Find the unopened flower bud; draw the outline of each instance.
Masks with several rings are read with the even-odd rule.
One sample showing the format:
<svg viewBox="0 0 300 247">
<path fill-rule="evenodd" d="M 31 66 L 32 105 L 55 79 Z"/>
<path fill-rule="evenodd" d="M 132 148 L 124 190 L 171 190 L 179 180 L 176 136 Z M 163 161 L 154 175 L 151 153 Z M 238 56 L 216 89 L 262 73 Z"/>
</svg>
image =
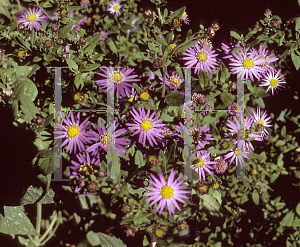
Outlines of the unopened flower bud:
<svg viewBox="0 0 300 247">
<path fill-rule="evenodd" d="M 300 171 L 294 171 L 294 174 L 296 178 L 300 178 Z"/>
<path fill-rule="evenodd" d="M 144 14 L 146 18 L 151 19 L 153 17 L 153 13 L 152 10 L 149 9 L 145 11 Z"/>
<path fill-rule="evenodd" d="M 116 191 L 119 191 L 121 188 L 122 187 L 120 183 L 117 183 L 113 185 L 113 189 Z"/>
<path fill-rule="evenodd" d="M 85 186 L 85 182 L 87 182 L 83 179 L 79 179 L 78 182 L 78 186 L 81 188 Z"/>
<path fill-rule="evenodd" d="M 91 181 L 89 186 L 89 190 L 92 192 L 95 192 L 97 190 L 98 186 L 97 182 L 93 181 Z"/>
<path fill-rule="evenodd" d="M 187 229 L 188 227 L 188 226 L 187 222 L 183 220 L 184 221 L 179 222 L 177 227 L 179 231 L 182 231 Z"/>
<path fill-rule="evenodd" d="M 260 176 L 260 179 L 264 179 L 265 177 L 264 173 L 263 175 L 262 173 Z"/>
<path fill-rule="evenodd" d="M 287 140 L 287 141 L 291 139 L 291 135 L 287 134 L 286 133 L 285 140 Z"/>
<path fill-rule="evenodd" d="M 106 176 L 106 172 L 104 171 L 99 171 L 97 174 L 99 178 L 105 178 Z"/>
<path fill-rule="evenodd" d="M 269 17 L 272 13 L 273 12 L 269 9 L 266 9 L 265 11 L 265 15 Z"/>
<path fill-rule="evenodd" d="M 159 226 L 158 226 L 153 229 L 154 235 L 158 238 L 163 238 L 166 233 L 165 232 L 164 228 L 163 228 Z"/>
<path fill-rule="evenodd" d="M 150 56 L 154 57 L 155 55 L 155 51 L 153 50 L 150 51 Z"/>
<path fill-rule="evenodd" d="M 123 204 L 122 207 L 122 209 L 121 209 L 123 213 L 125 213 L 126 214 L 131 212 L 132 210 L 132 206 L 129 204 Z"/>
<path fill-rule="evenodd" d="M 25 25 L 21 23 L 21 24 L 18 25 L 18 31 L 20 32 L 24 32 L 25 30 Z"/>
<path fill-rule="evenodd" d="M 126 232 L 126 236 L 129 237 L 133 237 L 135 234 L 135 232 L 133 228 L 129 227 L 124 231 Z"/>
<path fill-rule="evenodd" d="M 86 39 L 83 37 L 81 37 L 79 41 L 79 43 L 83 45 L 86 44 Z"/>
<path fill-rule="evenodd" d="M 39 115 L 35 120 L 36 125 L 41 126 L 45 121 L 46 120 L 41 117 Z"/>
<path fill-rule="evenodd" d="M 283 214 L 279 211 L 277 213 L 278 218 L 279 217 Z"/>
<path fill-rule="evenodd" d="M 53 25 L 51 29 L 53 32 L 57 32 L 58 30 L 58 26 L 54 25 L 54 27 Z"/>
<path fill-rule="evenodd" d="M 215 31 L 213 27 L 209 27 L 207 31 L 207 35 L 208 34 L 210 38 L 214 37 L 216 32 Z"/>
<path fill-rule="evenodd" d="M 64 60 L 68 57 L 67 53 L 63 53 L 62 55 L 62 59 L 64 59 Z"/>
<path fill-rule="evenodd" d="M 12 98 L 14 93 L 12 89 L 10 88 L 3 88 L 3 93 L 4 95 L 8 100 Z"/>
<path fill-rule="evenodd" d="M 293 145 L 293 146 L 297 147 L 298 146 L 298 142 L 295 141 Z"/>
</svg>

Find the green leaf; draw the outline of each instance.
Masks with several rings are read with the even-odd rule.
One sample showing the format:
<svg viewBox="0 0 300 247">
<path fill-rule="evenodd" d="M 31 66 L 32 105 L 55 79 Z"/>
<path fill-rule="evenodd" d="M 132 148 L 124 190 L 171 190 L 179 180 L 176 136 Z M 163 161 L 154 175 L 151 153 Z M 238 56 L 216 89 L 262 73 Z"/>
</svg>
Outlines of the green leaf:
<svg viewBox="0 0 300 247">
<path fill-rule="evenodd" d="M 38 109 L 27 96 L 23 94 L 20 99 L 21 106 L 20 104 L 21 109 L 25 115 L 25 119 L 26 118 L 28 122 L 32 122 L 30 121 L 37 116 L 35 115 L 39 113 L 39 111 Z"/>
<path fill-rule="evenodd" d="M 276 182 L 274 181 L 279 177 L 280 173 L 275 173 L 271 176 L 270 181 L 270 183 Z"/>
<path fill-rule="evenodd" d="M 75 63 L 77 62 L 75 62 L 70 58 L 66 58 L 66 61 L 69 67 L 70 68 L 74 70 L 74 71 L 78 71 L 78 65 Z"/>
<path fill-rule="evenodd" d="M 300 219 L 295 219 L 292 224 L 293 227 L 300 227 Z"/>
<path fill-rule="evenodd" d="M 111 51 L 116 54 L 118 53 L 118 50 L 113 40 L 109 40 L 108 43 L 107 43 Z"/>
<path fill-rule="evenodd" d="M 221 72 L 220 81 L 221 83 L 225 83 L 225 82 L 227 78 L 227 70 L 225 64 L 222 62 L 221 62 L 219 67 Z"/>
<path fill-rule="evenodd" d="M 92 246 L 111 247 L 126 247 L 126 246 L 120 239 L 113 236 L 112 237 L 106 234 L 99 232 L 98 233 L 91 231 L 89 231 L 86 236 L 88 240 Z"/>
<path fill-rule="evenodd" d="M 14 119 L 16 119 L 18 115 L 18 100 L 14 100 L 12 106 L 13 115 Z"/>
<path fill-rule="evenodd" d="M 296 20 L 295 31 L 298 31 L 299 33 L 300 29 L 300 18 L 299 16 Z M 298 0 L 298 3 L 300 7 L 300 0 Z"/>
<path fill-rule="evenodd" d="M 8 206 L 4 206 L 4 218 L 1 214 L 0 217 L 0 232 L 5 234 L 24 235 L 28 235 L 39 236 L 38 232 L 36 230 L 33 226 L 29 219 L 22 210 L 21 206 L 14 207 Z"/>
<path fill-rule="evenodd" d="M 253 202 L 257 205 L 259 205 L 259 192 L 258 194 L 257 190 L 254 190 L 252 194 L 252 198 Z"/>
<path fill-rule="evenodd" d="M 78 88 L 79 90 L 79 88 L 83 88 L 84 86 L 84 82 L 81 74 L 77 74 L 75 77 L 74 83 L 77 89 Z"/>
<path fill-rule="evenodd" d="M 67 34 L 71 32 L 72 26 L 73 28 L 74 23 L 69 23 L 71 24 L 68 24 L 62 28 L 60 29 L 59 34 L 59 38 L 60 38 L 62 39 L 67 38 Z"/>
<path fill-rule="evenodd" d="M 44 191 L 42 187 L 38 188 L 32 186 L 28 187 L 26 192 L 20 202 L 20 205 L 24 205 L 33 204 L 37 202 L 43 204 L 50 204 L 54 203 L 54 200 L 53 200 L 55 193 L 52 189 L 49 189 L 46 193 L 42 198 L 40 198 L 42 195 Z"/>
<path fill-rule="evenodd" d="M 286 133 L 286 126 L 282 126 L 284 127 L 281 129 L 281 136 L 284 137 L 285 137 Z"/>
<path fill-rule="evenodd" d="M 184 52 L 189 48 L 196 44 L 199 40 L 194 38 L 193 39 L 189 39 L 187 40 L 183 43 L 178 45 L 173 49 L 172 54 L 174 55 L 178 53 Z"/>
<path fill-rule="evenodd" d="M 284 218 L 282 219 L 281 224 L 282 226 L 291 227 L 294 219 L 294 212 L 290 211 L 290 212 L 286 214 Z"/>
<path fill-rule="evenodd" d="M 84 52 L 90 54 L 94 51 L 96 46 L 97 46 L 99 38 L 100 38 L 100 34 L 96 34 L 98 35 L 93 36 L 93 38 L 91 42 L 92 43 L 88 43 L 90 44 L 85 48 Z"/>
<path fill-rule="evenodd" d="M 175 143 L 173 143 L 169 148 L 168 146 L 168 151 L 166 155 L 166 158 L 168 163 L 171 162 L 175 161 L 176 152 L 176 148 L 177 144 Z"/>
<path fill-rule="evenodd" d="M 89 210 L 94 207 L 93 206 L 94 204 L 98 204 L 98 202 L 97 198 L 93 195 L 78 195 L 78 196 L 82 209 L 87 210 Z"/>
<path fill-rule="evenodd" d="M 230 31 L 230 35 L 235 38 L 235 39 L 240 40 L 240 38 L 241 38 L 239 34 L 234 31 Z"/>
<path fill-rule="evenodd" d="M 174 106 L 180 106 L 184 104 L 184 95 L 177 93 L 174 94 L 164 98 L 165 102 L 169 105 Z"/>
<path fill-rule="evenodd" d="M 296 211 L 299 216 L 300 216 L 300 203 L 298 203 L 296 207 Z"/>
<path fill-rule="evenodd" d="M 167 46 L 168 45 L 165 41 L 164 39 L 159 36 L 155 34 L 154 35 L 155 41 L 163 46 Z"/>
<path fill-rule="evenodd" d="M 43 174 L 43 175 L 47 175 L 53 173 L 54 171 L 54 158 L 50 157 L 46 157 L 48 158 L 40 158 L 38 162 L 38 164 L 39 168 Z"/>
<path fill-rule="evenodd" d="M 36 85 L 29 79 L 24 76 L 19 76 L 17 83 L 18 81 L 18 83 L 14 90 L 15 92 L 15 100 L 20 100 L 21 96 L 24 94 L 33 102 L 37 96 L 38 95 L 38 91 Z"/>
<path fill-rule="evenodd" d="M 135 154 L 135 164 L 138 165 L 139 168 L 144 166 L 145 164 L 143 157 L 143 155 L 141 151 L 139 150 L 137 150 Z"/>
<path fill-rule="evenodd" d="M 297 56 L 294 52 L 293 50 L 291 53 L 291 57 L 293 62 L 296 69 L 297 71 L 300 67 L 300 56 Z"/>
<path fill-rule="evenodd" d="M 98 68 L 100 65 L 99 63 L 94 63 L 96 64 L 90 64 L 85 67 L 83 71 L 92 71 Z"/>
<path fill-rule="evenodd" d="M 43 57 L 46 62 L 49 63 L 53 60 L 54 56 L 52 55 L 44 55 L 44 57 Z"/>
<path fill-rule="evenodd" d="M 209 211 L 211 215 L 216 216 L 220 216 L 219 212 L 220 208 L 220 203 L 215 198 L 210 195 L 206 194 L 202 194 L 204 195 L 200 195 L 200 199 L 204 200 L 203 201 L 203 205 L 205 209 L 206 208 Z"/>
<path fill-rule="evenodd" d="M 200 70 L 199 75 L 199 81 L 200 85 L 202 88 L 203 90 L 208 84 L 208 75 L 204 70 Z"/>
<path fill-rule="evenodd" d="M 281 153 L 278 158 L 277 165 L 282 168 L 284 163 L 283 160 L 283 153 Z"/>
<path fill-rule="evenodd" d="M 11 6 L 11 4 L 9 0 L 4 0 L 0 1 L 0 16 L 1 14 L 4 15 L 10 19 L 11 22 L 12 20 L 12 18 L 9 11 L 7 7 Z"/>
<path fill-rule="evenodd" d="M 256 104 L 262 108 L 265 108 L 265 104 L 262 98 L 256 98 L 258 99 L 253 99 L 253 104 Z"/>
<path fill-rule="evenodd" d="M 173 12 L 169 17 L 167 22 L 166 23 L 172 22 L 171 21 L 175 18 L 180 18 L 184 12 L 186 8 L 186 6 L 182 7 L 179 9 Z"/>
<path fill-rule="evenodd" d="M 236 100 L 236 96 L 231 94 L 232 93 L 226 92 L 222 92 L 220 98 L 221 96 L 221 99 L 226 106 L 230 105 L 231 104 Z"/>
</svg>

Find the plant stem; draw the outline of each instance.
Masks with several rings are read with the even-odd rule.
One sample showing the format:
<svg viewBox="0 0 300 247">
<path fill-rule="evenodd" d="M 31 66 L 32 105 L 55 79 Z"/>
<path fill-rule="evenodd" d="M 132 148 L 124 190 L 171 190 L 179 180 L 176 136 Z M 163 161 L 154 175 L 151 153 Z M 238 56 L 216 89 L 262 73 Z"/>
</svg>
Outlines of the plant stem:
<svg viewBox="0 0 300 247">
<path fill-rule="evenodd" d="M 164 67 L 163 76 L 163 83 L 162 94 L 162 98 L 165 97 L 165 81 L 167 70 L 167 66 Z"/>
<path fill-rule="evenodd" d="M 40 233 L 41 222 L 42 214 L 42 205 L 41 203 L 37 203 L 37 212 L 36 225 L 36 229 L 38 233 L 39 235 Z M 39 236 L 35 236 L 34 239 L 37 244 L 39 241 Z"/>
<path fill-rule="evenodd" d="M 48 237 L 46 240 L 41 243 L 42 246 L 46 244 L 46 242 L 47 242 L 52 238 L 55 233 L 57 229 L 60 224 L 61 218 L 61 211 L 59 211 L 58 216 L 59 218 L 55 227 L 53 231 Z"/>
<path fill-rule="evenodd" d="M 41 242 L 43 241 L 52 229 L 57 219 L 57 212 L 55 212 L 55 214 L 49 226 L 45 232 L 44 233 L 39 240 Z"/>
</svg>

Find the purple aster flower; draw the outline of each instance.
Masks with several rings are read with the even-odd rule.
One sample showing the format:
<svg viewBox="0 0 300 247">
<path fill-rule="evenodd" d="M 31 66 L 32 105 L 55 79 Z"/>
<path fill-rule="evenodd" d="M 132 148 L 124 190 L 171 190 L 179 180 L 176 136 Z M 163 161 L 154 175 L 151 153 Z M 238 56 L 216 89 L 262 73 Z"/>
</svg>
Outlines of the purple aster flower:
<svg viewBox="0 0 300 247">
<path fill-rule="evenodd" d="M 128 91 L 125 91 L 127 97 L 129 97 L 128 101 L 131 102 L 136 101 L 138 98 L 137 93 L 135 89 L 136 88 L 131 88 L 131 93 L 128 93 Z"/>
<path fill-rule="evenodd" d="M 230 59 L 234 57 L 230 54 L 234 48 L 236 48 L 240 47 L 240 44 L 238 43 L 234 45 L 233 43 L 230 43 L 230 47 L 225 44 L 226 43 L 221 43 L 221 47 L 223 51 L 224 51 L 227 56 L 224 56 L 223 59 Z"/>
<path fill-rule="evenodd" d="M 225 172 L 228 165 L 228 164 L 224 159 L 222 156 L 220 157 L 215 158 L 215 165 L 213 166 L 215 170 L 217 173 L 218 174 L 223 173 Z"/>
<path fill-rule="evenodd" d="M 81 0 L 80 3 L 80 5 L 84 6 L 91 3 L 90 2 L 89 0 Z"/>
<path fill-rule="evenodd" d="M 130 139 L 127 139 L 119 137 L 120 136 L 126 132 L 127 132 L 127 130 L 123 128 L 116 131 L 113 129 L 113 125 L 111 125 L 107 132 L 106 129 L 102 120 L 101 121 L 101 129 L 96 123 L 95 126 L 99 133 L 93 132 L 93 135 L 98 142 L 86 149 L 86 152 L 90 152 L 96 150 L 96 154 L 97 152 L 96 148 L 101 147 L 106 153 L 108 145 L 113 145 L 116 152 L 120 154 L 123 158 L 124 156 L 124 152 L 123 154 L 122 150 L 126 152 L 128 151 L 127 149 L 120 145 L 129 145 L 130 143 Z M 118 122 L 115 127 L 116 130 L 119 125 L 119 123 Z"/>
<path fill-rule="evenodd" d="M 86 178 L 87 173 L 92 174 L 94 174 L 94 170 L 98 170 L 100 161 L 99 157 L 95 157 L 95 156 L 91 159 L 89 154 L 87 153 L 85 153 L 85 157 L 80 153 L 81 154 L 76 154 L 77 160 L 78 158 L 79 163 L 75 162 L 76 161 L 71 160 L 71 163 L 74 165 L 69 168 L 73 170 L 70 174 L 67 175 L 72 175 L 76 177 L 77 181 L 80 178 Z"/>
<path fill-rule="evenodd" d="M 259 66 L 263 68 L 267 71 L 273 71 L 274 69 L 273 67 L 269 65 L 269 64 L 278 60 L 280 58 L 275 57 L 275 55 L 274 54 L 268 55 L 268 50 L 265 49 L 267 48 L 263 48 L 262 45 L 260 45 L 258 53 L 254 48 L 251 49 L 259 55 L 258 59 L 263 61 L 263 63 L 259 65 Z"/>
<path fill-rule="evenodd" d="M 153 148 L 153 142 L 157 145 L 158 145 L 154 137 L 155 137 L 161 140 L 161 139 L 165 137 L 159 133 L 165 131 L 161 128 L 166 126 L 164 125 L 166 124 L 159 124 L 163 120 L 158 118 L 161 116 L 157 116 L 153 118 L 157 112 L 155 111 L 150 115 L 150 109 L 148 109 L 147 116 L 145 112 L 144 106 L 141 107 L 139 107 L 139 111 L 138 113 L 134 107 L 132 107 L 133 113 L 131 110 L 130 112 L 133 117 L 133 121 L 136 123 L 126 123 L 127 126 L 131 126 L 127 129 L 133 129 L 137 131 L 132 135 L 135 135 L 139 133 L 140 133 L 139 138 L 139 143 L 142 143 L 144 148 L 146 143 L 146 139 L 148 139 L 149 143 Z"/>
<path fill-rule="evenodd" d="M 234 159 L 236 160 L 236 165 L 237 167 L 238 163 L 244 166 L 245 166 L 244 157 L 248 159 L 250 159 L 249 155 L 251 154 L 249 152 L 245 150 L 245 142 L 243 141 L 239 141 L 238 144 L 238 148 L 235 148 L 235 150 L 231 149 L 231 152 L 230 152 L 224 156 L 225 161 L 226 160 L 231 157 L 230 166 Z M 239 148 L 239 151 L 236 150 Z"/>
<path fill-rule="evenodd" d="M 42 27 L 40 23 L 38 22 L 47 22 L 49 18 L 46 16 L 41 16 L 43 13 L 43 8 L 35 8 L 35 7 L 32 9 L 30 8 L 24 12 L 21 12 L 17 22 L 19 22 L 23 24 L 31 30 L 34 26 L 35 30 L 40 31 L 40 29 L 38 28 Z"/>
<path fill-rule="evenodd" d="M 277 70 L 276 72 L 276 70 L 270 71 L 264 75 L 264 78 L 262 84 L 258 86 L 268 86 L 268 88 L 265 93 L 267 93 L 269 90 L 270 88 L 272 91 L 272 95 L 274 95 L 274 89 L 277 94 L 277 87 L 280 91 L 281 90 L 280 87 L 284 88 L 284 86 L 279 84 L 283 84 L 287 82 L 283 81 L 285 80 L 284 75 L 279 76 L 281 69 Z"/>
<path fill-rule="evenodd" d="M 169 127 L 164 127 L 163 130 L 165 131 L 159 133 L 166 137 L 170 137 L 173 139 L 167 139 L 163 141 L 162 142 L 162 147 L 168 146 L 170 142 L 174 140 L 177 136 L 178 138 L 178 134 L 177 134 L 172 131 L 171 131 Z"/>
<path fill-rule="evenodd" d="M 69 46 L 67 45 L 66 44 L 65 48 L 62 49 L 62 53 L 63 52 L 69 53 Z"/>
<path fill-rule="evenodd" d="M 95 83 L 103 89 L 106 89 L 105 91 L 106 93 L 108 88 L 108 90 L 115 89 L 113 90 L 117 89 L 117 94 L 118 98 L 126 97 L 126 92 L 127 90 L 130 94 L 130 91 L 129 87 L 135 88 L 136 87 L 126 82 L 133 82 L 140 81 L 140 79 L 133 79 L 137 77 L 137 75 L 130 75 L 134 70 L 133 68 L 131 69 L 126 70 L 124 67 L 121 71 L 119 66 L 116 71 L 111 65 L 109 68 L 104 68 L 106 69 L 100 68 L 100 70 L 104 73 L 96 73 L 99 75 L 105 77 L 105 79 L 97 80 L 95 80 Z"/>
<path fill-rule="evenodd" d="M 181 79 L 181 75 L 178 74 L 173 71 L 171 77 L 170 77 L 167 72 L 166 74 L 165 85 L 166 85 L 171 88 L 169 89 L 174 89 L 174 92 L 176 92 L 178 88 L 184 81 L 184 79 Z M 160 84 L 163 84 L 163 78 L 161 77 L 158 78 L 161 80 Z"/>
<path fill-rule="evenodd" d="M 270 117 L 267 118 L 267 114 L 266 111 L 264 112 L 262 116 L 260 116 L 260 106 L 259 108 L 258 106 L 256 114 L 254 111 L 254 109 L 252 109 L 254 116 L 250 115 L 254 120 L 254 124 L 256 125 L 257 129 L 263 132 L 261 136 L 263 140 L 266 136 L 267 135 L 269 135 L 268 130 L 267 132 L 266 127 L 270 127 L 274 125 L 270 125 L 270 121 L 268 121 L 272 118 Z"/>
<path fill-rule="evenodd" d="M 187 52 L 182 54 L 188 56 L 181 59 L 189 61 L 184 64 L 188 67 L 196 67 L 195 70 L 195 74 L 199 74 L 200 70 L 205 70 L 207 74 L 208 73 L 209 73 L 213 74 L 211 69 L 216 69 L 217 64 L 216 61 L 217 61 L 215 57 L 218 55 L 213 53 L 215 53 L 215 52 L 211 46 L 210 48 L 208 44 L 204 44 L 202 48 L 199 43 L 198 41 L 198 43 L 191 47 L 187 49 Z"/>
<path fill-rule="evenodd" d="M 191 168 L 197 172 L 199 176 L 200 182 L 202 182 L 202 176 L 204 181 L 205 179 L 205 172 L 209 173 L 212 176 L 214 176 L 210 169 L 213 170 L 213 167 L 209 165 L 211 164 L 213 165 L 217 162 L 213 161 L 210 161 L 209 154 L 210 156 L 210 153 L 202 150 L 195 153 L 194 156 L 197 161 L 199 161 L 189 167 Z M 194 160 L 193 164 L 195 162 Z"/>
<path fill-rule="evenodd" d="M 89 127 L 90 123 L 87 123 L 90 117 L 86 118 L 80 125 L 80 112 L 77 113 L 77 117 L 76 122 L 73 113 L 73 111 L 71 111 L 71 121 L 69 118 L 66 113 L 64 118 L 62 118 L 63 122 L 65 122 L 66 126 L 61 124 L 57 124 L 56 128 L 62 129 L 62 131 L 54 131 L 55 134 L 63 134 L 54 138 L 57 139 L 66 138 L 66 140 L 62 143 L 60 147 L 61 147 L 65 146 L 68 142 L 68 147 L 66 152 L 70 151 L 70 153 L 72 153 L 74 148 L 74 153 L 76 153 L 76 149 L 78 146 L 80 152 L 85 149 L 84 144 L 91 143 L 91 133 L 90 131 L 86 132 L 83 132 Z"/>
<path fill-rule="evenodd" d="M 229 59 L 233 62 L 228 65 L 232 65 L 231 72 L 232 70 L 233 74 L 237 74 L 238 78 L 243 79 L 246 74 L 246 82 L 248 79 L 249 76 L 252 82 L 253 81 L 254 81 L 253 75 L 258 79 L 260 79 L 260 74 L 265 72 L 265 69 L 259 66 L 260 65 L 265 62 L 261 59 L 259 59 L 259 55 L 257 55 L 257 51 L 253 50 L 249 53 L 246 52 L 246 48 L 244 46 L 244 49 L 240 48 L 238 50 L 238 54 L 233 53 L 232 51 L 233 58 Z"/>
<path fill-rule="evenodd" d="M 116 14 L 117 18 L 118 17 L 122 14 L 121 13 L 120 11 L 123 5 L 120 4 L 120 1 L 116 0 L 117 1 L 113 1 L 112 4 L 109 4 L 109 8 L 106 10 L 110 12 L 110 14 Z"/>
<path fill-rule="evenodd" d="M 191 130 L 187 130 L 187 129 L 180 121 L 179 126 L 177 125 L 176 124 L 175 128 L 179 133 L 181 128 L 182 129 L 189 135 L 190 135 L 194 142 L 196 146 L 196 149 L 203 149 L 204 147 L 203 143 L 206 144 L 211 144 L 207 141 L 215 140 L 214 139 L 211 134 L 205 134 L 211 129 L 207 127 L 208 125 L 205 126 L 200 128 L 196 125 L 193 126 Z M 182 138 L 184 138 L 180 134 L 179 136 Z"/>
<path fill-rule="evenodd" d="M 152 173 L 150 174 L 153 180 L 148 180 L 155 188 L 149 187 L 144 188 L 153 192 L 143 194 L 146 196 L 151 196 L 145 200 L 148 201 L 152 201 L 148 207 L 152 207 L 155 203 L 159 202 L 155 212 L 161 211 L 159 213 L 161 216 L 166 204 L 170 215 L 170 216 L 175 215 L 174 204 L 178 210 L 182 211 L 177 202 L 178 201 L 182 203 L 185 204 L 187 203 L 182 199 L 188 199 L 188 197 L 182 194 L 192 193 L 192 191 L 181 190 L 188 185 L 181 185 L 187 180 L 178 181 L 182 177 L 182 173 L 177 179 L 175 179 L 176 171 L 172 168 L 169 178 L 166 183 L 164 176 L 163 178 L 162 172 L 159 172 L 159 181 Z"/>
<path fill-rule="evenodd" d="M 108 38 L 107 34 L 108 36 L 109 32 L 99 31 L 100 32 L 96 32 L 92 34 L 95 35 L 100 34 L 100 37 L 98 41 L 104 41 Z"/>
</svg>

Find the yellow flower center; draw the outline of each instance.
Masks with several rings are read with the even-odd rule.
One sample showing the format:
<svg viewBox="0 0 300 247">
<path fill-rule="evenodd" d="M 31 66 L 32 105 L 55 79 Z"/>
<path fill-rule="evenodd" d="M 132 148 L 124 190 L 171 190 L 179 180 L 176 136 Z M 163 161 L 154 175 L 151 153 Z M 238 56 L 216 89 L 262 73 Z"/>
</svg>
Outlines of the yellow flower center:
<svg viewBox="0 0 300 247">
<path fill-rule="evenodd" d="M 198 52 L 197 54 L 197 58 L 199 62 L 204 62 L 202 63 L 206 62 L 206 61 L 208 57 L 206 52 Z"/>
<path fill-rule="evenodd" d="M 242 63 L 242 64 L 246 69 L 250 69 L 253 68 L 254 64 L 254 62 L 250 59 L 244 59 Z"/>
<path fill-rule="evenodd" d="M 71 125 L 73 126 L 68 127 L 67 135 L 68 133 L 67 137 L 72 138 L 74 138 L 78 136 L 80 132 L 79 130 L 79 126 L 78 126 L 75 124 Z"/>
<path fill-rule="evenodd" d="M 204 186 L 199 187 L 199 191 L 202 192 L 206 192 L 208 189 L 206 185 L 202 185 Z"/>
<path fill-rule="evenodd" d="M 264 121 L 260 119 L 257 123 L 258 124 L 260 124 L 264 126 Z"/>
<path fill-rule="evenodd" d="M 93 167 L 91 165 L 87 164 L 84 164 L 80 166 L 79 172 L 83 175 L 84 175 L 88 172 L 90 174 L 94 173 Z"/>
<path fill-rule="evenodd" d="M 242 150 L 239 151 L 238 152 L 236 147 L 235 153 L 236 157 L 237 155 L 241 155 L 242 154 Z"/>
<path fill-rule="evenodd" d="M 274 79 L 274 78 L 270 80 L 270 86 L 275 87 L 279 84 L 278 83 L 277 79 Z"/>
<path fill-rule="evenodd" d="M 170 51 L 171 51 L 178 45 L 175 44 L 170 44 Z"/>
<path fill-rule="evenodd" d="M 61 11 L 61 15 L 62 17 L 66 17 L 67 13 L 67 9 L 66 11 L 65 9 Z"/>
<path fill-rule="evenodd" d="M 257 170 L 255 169 L 254 170 L 253 168 L 252 173 L 254 176 L 257 172 Z"/>
<path fill-rule="evenodd" d="M 114 83 L 118 85 L 122 83 L 124 78 L 123 74 L 119 71 L 116 71 L 112 72 L 109 76 L 110 80 L 114 82 Z"/>
<path fill-rule="evenodd" d="M 171 76 L 170 79 L 171 85 L 174 87 L 178 87 L 182 82 L 180 81 L 182 80 L 173 76 Z"/>
<path fill-rule="evenodd" d="M 195 167 L 196 168 L 202 168 L 204 165 L 204 160 L 201 158 L 197 158 L 199 161 L 200 162 L 196 164 Z"/>
<path fill-rule="evenodd" d="M 165 199 L 169 199 L 170 198 L 174 195 L 174 191 L 170 186 L 166 185 L 162 188 L 161 188 L 160 192 L 161 196 Z"/>
<path fill-rule="evenodd" d="M 218 189 L 220 186 L 220 184 L 216 182 L 214 182 L 212 187 L 215 189 Z"/>
<path fill-rule="evenodd" d="M 26 56 L 26 52 L 24 51 L 19 51 L 18 53 L 18 57 L 22 59 L 24 59 Z"/>
<path fill-rule="evenodd" d="M 158 164 L 159 160 L 157 156 L 155 155 L 153 155 L 149 157 L 149 161 L 152 165 L 156 166 Z"/>
<path fill-rule="evenodd" d="M 159 238 L 163 237 L 164 235 L 164 230 L 159 228 L 157 229 L 155 229 L 155 235 Z"/>
<path fill-rule="evenodd" d="M 31 14 L 28 16 L 27 16 L 26 20 L 27 18 L 27 21 L 31 22 L 35 22 L 37 19 L 37 15 L 33 13 Z"/>
<path fill-rule="evenodd" d="M 220 25 L 219 27 L 218 23 L 216 23 L 213 25 L 213 29 L 216 31 L 218 31 L 220 29 Z"/>
<path fill-rule="evenodd" d="M 150 121 L 148 120 L 143 120 L 140 124 L 142 130 L 147 132 L 151 130 L 153 127 Z"/>
<path fill-rule="evenodd" d="M 104 134 L 100 135 L 100 142 L 106 146 L 113 143 L 114 139 L 113 140 L 113 135 L 109 133 Z"/>
<path fill-rule="evenodd" d="M 181 25 L 181 23 L 179 19 L 175 19 L 174 18 L 173 23 L 174 28 L 179 28 Z"/>
<path fill-rule="evenodd" d="M 84 99 L 84 95 L 81 93 L 76 93 L 74 97 L 74 100 L 78 102 L 82 102 Z"/>
<path fill-rule="evenodd" d="M 82 2 L 83 4 L 88 2 L 86 1 L 88 0 L 81 0 L 81 4 Z"/>
<path fill-rule="evenodd" d="M 150 97 L 148 93 L 146 92 L 144 92 L 140 94 L 140 96 L 141 100 L 146 101 L 148 101 Z"/>
<path fill-rule="evenodd" d="M 114 11 L 118 11 L 119 10 L 119 6 L 118 5 L 114 5 L 113 8 Z"/>
<path fill-rule="evenodd" d="M 217 169 L 219 170 L 223 170 L 226 166 L 226 164 L 224 160 L 220 160 L 217 164 Z"/>
</svg>

